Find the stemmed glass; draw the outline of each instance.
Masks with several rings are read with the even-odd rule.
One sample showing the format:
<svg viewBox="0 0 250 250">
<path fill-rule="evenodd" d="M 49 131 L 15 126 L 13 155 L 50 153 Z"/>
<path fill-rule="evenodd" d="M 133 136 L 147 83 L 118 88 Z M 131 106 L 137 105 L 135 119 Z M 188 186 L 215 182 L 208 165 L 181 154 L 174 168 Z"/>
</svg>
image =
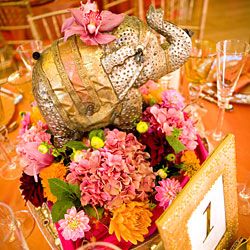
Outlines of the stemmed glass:
<svg viewBox="0 0 250 250">
<path fill-rule="evenodd" d="M 35 61 L 32 56 L 34 52 L 42 52 L 43 48 L 43 42 L 39 40 L 33 40 L 22 44 L 17 47 L 16 51 L 21 59 L 22 62 L 25 67 L 23 67 L 20 63 L 19 65 L 19 69 L 8 77 L 8 82 L 12 85 L 22 94 L 27 98 L 31 100 L 28 101 L 32 101 L 32 89 L 31 80 L 32 74 L 32 70 L 35 63 Z"/>
<path fill-rule="evenodd" d="M 189 58 L 185 64 L 185 75 L 188 81 L 189 94 L 191 100 L 191 104 L 199 104 L 199 98 L 201 93 L 203 89 L 206 84 L 208 75 L 211 69 L 216 57 L 216 52 L 215 45 L 213 42 L 206 40 L 195 40 L 192 45 L 192 50 Z"/>
<path fill-rule="evenodd" d="M 216 127 L 212 135 L 213 139 L 216 141 L 220 141 L 223 137 L 222 129 L 224 117 L 225 110 L 229 103 L 230 98 L 231 98 L 243 68 L 246 61 L 249 50 L 249 45 L 247 42 L 239 40 L 223 40 L 225 41 L 220 41 L 216 44 L 217 58 L 217 92 L 219 112 Z"/>
<path fill-rule="evenodd" d="M 16 154 L 15 147 L 11 145 L 10 146 L 8 142 L 6 145 L 2 142 L 4 141 L 0 141 L 0 157 L 1 155 L 0 164 L 0 177 L 7 180 L 13 180 L 19 178 L 21 176 L 23 168 L 21 162 L 21 158 Z M 8 147 L 5 146 L 7 145 Z"/>
<path fill-rule="evenodd" d="M 35 62 L 32 56 L 34 52 L 42 52 L 43 48 L 43 42 L 39 40 L 33 40 L 26 43 L 24 43 L 18 46 L 16 50 L 20 56 L 25 66 L 29 72 L 31 72 Z"/>
<path fill-rule="evenodd" d="M 246 182 L 248 183 L 238 183 L 237 185 L 239 201 L 239 214 L 246 215 L 250 215 L 250 185 L 249 187 L 250 182 Z"/>
<path fill-rule="evenodd" d="M 100 249 L 101 250 L 101 249 L 110 250 L 121 250 L 121 249 L 113 244 L 106 242 L 90 242 L 92 243 L 88 243 L 77 249 L 80 250 L 96 250 Z"/>
<path fill-rule="evenodd" d="M 8 250 L 13 249 L 20 249 L 27 250 L 29 249 L 27 243 L 25 239 L 26 238 L 30 235 L 34 228 L 34 220 L 30 214 L 25 210 L 23 210 L 15 212 L 6 204 L 2 202 L 0 202 L 0 249 L 4 250 L 4 249 Z"/>
</svg>

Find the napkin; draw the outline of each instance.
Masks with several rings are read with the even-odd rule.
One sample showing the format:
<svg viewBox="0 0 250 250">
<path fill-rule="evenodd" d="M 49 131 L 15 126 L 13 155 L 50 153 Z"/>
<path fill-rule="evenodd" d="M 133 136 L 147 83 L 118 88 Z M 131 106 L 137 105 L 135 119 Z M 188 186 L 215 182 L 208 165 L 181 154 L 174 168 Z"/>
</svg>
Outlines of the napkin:
<svg viewBox="0 0 250 250">
<path fill-rule="evenodd" d="M 250 84 L 250 54 L 247 58 L 246 62 L 239 79 L 234 91 L 234 93 L 238 93 L 239 92 L 245 87 L 249 84 Z M 207 79 L 209 81 L 207 82 L 212 82 L 216 83 L 217 79 L 216 68 L 216 60 L 215 60 L 212 66 Z"/>
</svg>

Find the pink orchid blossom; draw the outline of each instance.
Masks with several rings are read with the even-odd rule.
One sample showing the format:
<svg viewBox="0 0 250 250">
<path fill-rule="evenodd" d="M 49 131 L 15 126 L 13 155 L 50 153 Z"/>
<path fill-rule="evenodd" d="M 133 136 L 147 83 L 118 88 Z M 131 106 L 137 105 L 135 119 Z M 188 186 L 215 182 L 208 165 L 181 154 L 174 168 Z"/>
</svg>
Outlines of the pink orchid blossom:
<svg viewBox="0 0 250 250">
<path fill-rule="evenodd" d="M 53 161 L 54 157 L 50 154 L 49 153 L 43 154 L 37 150 L 40 144 L 39 142 L 30 142 L 25 144 L 22 147 L 22 164 L 24 168 L 24 171 L 27 175 L 34 176 L 38 174 L 42 168 L 44 168 L 50 165 Z"/>
<path fill-rule="evenodd" d="M 49 166 L 53 161 L 54 157 L 50 153 L 42 154 L 38 149 L 41 143 L 45 143 L 50 144 L 51 135 L 47 132 L 48 126 L 42 122 L 40 120 L 37 124 L 30 127 L 29 126 L 25 129 L 24 129 L 23 133 L 19 135 L 19 142 L 16 148 L 17 153 L 22 157 L 22 164 L 24 167 L 24 172 L 28 175 L 37 177 L 36 176 L 42 168 Z M 25 124 L 28 123 L 29 119 L 23 123 Z"/>
<path fill-rule="evenodd" d="M 106 44 L 116 39 L 116 37 L 110 34 L 102 33 L 103 32 L 110 32 L 122 22 L 124 18 L 124 14 L 114 14 L 109 11 L 105 11 L 99 12 L 95 3 L 93 3 L 89 0 L 85 5 L 81 3 L 81 7 L 77 9 L 71 9 L 70 11 L 73 17 L 66 19 L 62 26 L 62 32 L 64 32 L 64 41 L 66 41 L 70 36 L 75 35 L 80 35 L 80 38 L 85 44 L 90 45 Z"/>
<path fill-rule="evenodd" d="M 77 239 L 81 239 L 85 237 L 85 232 L 89 231 L 90 229 L 88 216 L 82 211 L 77 212 L 76 208 L 74 207 L 71 208 L 67 210 L 67 214 L 64 215 L 64 219 L 59 220 L 59 226 L 60 224 L 59 230 L 62 230 L 62 236 L 63 236 L 65 240 L 71 240 L 76 241 Z"/>
</svg>

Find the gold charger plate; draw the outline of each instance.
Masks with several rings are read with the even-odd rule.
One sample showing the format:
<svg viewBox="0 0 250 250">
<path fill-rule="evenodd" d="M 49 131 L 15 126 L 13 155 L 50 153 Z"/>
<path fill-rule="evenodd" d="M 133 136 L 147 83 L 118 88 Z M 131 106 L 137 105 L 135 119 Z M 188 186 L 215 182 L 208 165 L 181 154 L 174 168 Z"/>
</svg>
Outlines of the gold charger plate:
<svg viewBox="0 0 250 250">
<path fill-rule="evenodd" d="M 3 94 L 0 94 L 0 97 L 3 105 L 1 106 L 3 106 L 4 114 L 4 119 L 1 123 L 0 121 L 0 125 L 7 125 L 11 120 L 15 112 L 15 105 L 13 101 L 13 98 Z"/>
</svg>

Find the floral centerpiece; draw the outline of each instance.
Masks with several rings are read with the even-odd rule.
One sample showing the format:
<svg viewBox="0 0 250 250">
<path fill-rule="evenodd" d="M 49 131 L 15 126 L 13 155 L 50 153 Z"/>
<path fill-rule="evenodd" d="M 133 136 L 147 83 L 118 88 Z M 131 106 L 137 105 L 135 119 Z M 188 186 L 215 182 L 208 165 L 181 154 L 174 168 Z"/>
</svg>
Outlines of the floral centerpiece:
<svg viewBox="0 0 250 250">
<path fill-rule="evenodd" d="M 155 221 L 176 197 L 186 183 L 200 167 L 200 161 L 197 152 L 197 146 L 199 142 L 194 124 L 188 113 L 183 110 L 185 106 L 183 97 L 176 90 L 168 90 L 161 93 L 158 103 L 152 100 L 150 105 L 146 105 L 140 121 L 136 124 L 133 131 L 122 131 L 115 128 L 108 128 L 93 130 L 85 135 L 82 141 L 70 141 L 60 148 L 56 148 L 53 144 L 53 137 L 43 119 L 39 114 L 38 108 L 33 103 L 32 112 L 23 113 L 22 126 L 19 137 L 20 142 L 17 149 L 23 160 L 24 169 L 20 188 L 25 200 L 38 207 L 47 202 L 51 208 L 52 219 L 57 226 L 59 234 L 67 241 L 72 241 L 75 248 L 83 241 L 104 241 L 113 243 L 125 249 L 142 242 L 156 231 Z M 148 94 L 143 85 L 142 93 L 145 98 Z"/>
<path fill-rule="evenodd" d="M 129 131 L 123 131 L 111 125 L 103 128 L 85 132 L 81 141 L 69 141 L 63 145 L 56 144 L 57 135 L 52 133 L 39 113 L 38 108 L 34 102 L 31 112 L 23 113 L 22 126 L 20 132 L 17 151 L 22 157 L 22 163 L 24 167 L 20 189 L 25 200 L 30 202 L 36 207 L 41 207 L 45 202 L 51 210 L 52 219 L 56 226 L 63 245 L 70 243 L 72 248 L 76 248 L 84 242 L 103 241 L 112 243 L 124 249 L 129 249 L 151 237 L 157 230 L 155 221 L 172 202 L 195 172 L 199 170 L 202 159 L 197 151 L 199 142 L 195 125 L 190 116 L 185 110 L 184 98 L 175 90 L 165 90 L 154 82 L 150 81 L 140 89 L 145 102 L 141 118 L 141 104 L 138 113 L 139 119 L 131 119 L 134 128 Z M 64 23 L 62 29 L 65 41 L 74 34 L 79 35 L 82 42 L 89 46 L 107 44 L 117 38 L 113 35 L 105 32 L 109 32 L 120 24 L 124 18 L 124 14 L 116 15 L 107 11 L 99 12 L 95 4 L 89 1 L 79 9 L 71 10 L 72 16 Z M 143 69 L 144 53 L 142 47 L 138 47 L 135 52 L 136 65 Z M 49 106 L 53 104 L 45 105 L 42 94 L 46 93 L 38 88 L 39 92 L 35 93 L 39 105 Z M 188 51 L 189 43 L 180 51 L 183 55 L 184 48 Z M 165 58 L 165 53 L 159 45 L 160 51 Z M 180 62 L 173 62 L 174 69 Z M 62 68 L 59 63 L 56 68 Z M 36 78 L 41 74 L 39 74 L 35 72 Z M 177 30 L 184 35 L 183 31 Z"/>
</svg>

